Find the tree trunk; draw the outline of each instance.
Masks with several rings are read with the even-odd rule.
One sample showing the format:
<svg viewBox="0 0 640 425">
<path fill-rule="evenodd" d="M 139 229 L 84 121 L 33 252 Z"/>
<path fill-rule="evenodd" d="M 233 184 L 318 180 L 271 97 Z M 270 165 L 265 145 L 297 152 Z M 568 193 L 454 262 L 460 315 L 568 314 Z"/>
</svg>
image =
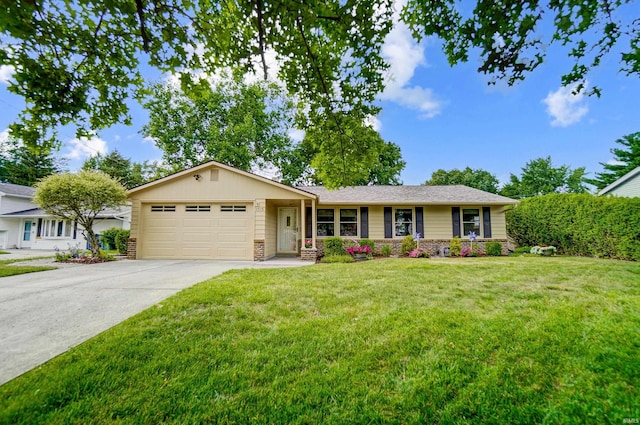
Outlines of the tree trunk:
<svg viewBox="0 0 640 425">
<path fill-rule="evenodd" d="M 99 251 L 100 247 L 98 238 L 92 228 L 92 226 L 87 227 L 89 228 L 85 228 L 86 236 L 91 248 L 91 257 L 98 257 L 99 255 Z"/>
</svg>

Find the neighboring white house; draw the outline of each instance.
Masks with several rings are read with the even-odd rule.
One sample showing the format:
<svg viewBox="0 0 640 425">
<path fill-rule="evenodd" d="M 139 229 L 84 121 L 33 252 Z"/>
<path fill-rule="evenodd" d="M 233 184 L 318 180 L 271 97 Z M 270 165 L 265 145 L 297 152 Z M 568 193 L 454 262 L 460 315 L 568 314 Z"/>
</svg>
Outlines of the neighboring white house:
<svg viewBox="0 0 640 425">
<path fill-rule="evenodd" d="M 87 243 L 82 233 L 82 228 L 72 221 L 60 219 L 47 214 L 32 201 L 35 189 L 31 187 L 5 183 L 0 183 L 0 249 L 14 248 L 29 249 L 42 249 L 46 250 L 58 248 L 64 250 L 71 246 L 86 247 Z M 118 210 L 105 210 L 98 217 L 94 226 L 94 231 L 99 234 L 106 229 L 112 227 L 130 229 L 130 207 L 124 207 Z"/>
<path fill-rule="evenodd" d="M 610 195 L 624 197 L 640 197 L 640 167 L 637 167 L 601 190 L 597 195 Z"/>
</svg>

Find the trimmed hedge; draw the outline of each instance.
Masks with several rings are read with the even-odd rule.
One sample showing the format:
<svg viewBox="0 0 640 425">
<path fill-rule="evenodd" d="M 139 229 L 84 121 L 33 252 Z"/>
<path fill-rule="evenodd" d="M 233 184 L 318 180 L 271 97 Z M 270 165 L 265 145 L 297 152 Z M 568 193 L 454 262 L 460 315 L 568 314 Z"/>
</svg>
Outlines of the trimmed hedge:
<svg viewBox="0 0 640 425">
<path fill-rule="evenodd" d="M 506 214 L 507 232 L 518 246 L 533 246 L 543 244 L 555 246 L 559 253 L 573 255 L 635 260 L 640 260 L 640 198 L 599 197 L 588 194 L 549 194 L 525 199 Z"/>
</svg>

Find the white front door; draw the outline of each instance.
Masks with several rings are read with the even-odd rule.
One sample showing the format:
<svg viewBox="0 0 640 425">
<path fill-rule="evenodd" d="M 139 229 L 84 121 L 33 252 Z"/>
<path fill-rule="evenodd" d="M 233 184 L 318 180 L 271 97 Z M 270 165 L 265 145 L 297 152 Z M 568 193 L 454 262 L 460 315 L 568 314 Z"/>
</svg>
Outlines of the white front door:
<svg viewBox="0 0 640 425">
<path fill-rule="evenodd" d="M 279 208 L 278 213 L 278 234 L 277 251 L 283 253 L 293 253 L 297 252 L 298 244 L 297 208 L 291 208 Z"/>
<path fill-rule="evenodd" d="M 35 231 L 35 227 L 30 220 L 24 222 L 22 235 L 21 236 L 21 248 L 31 248 L 31 242 L 33 238 Z"/>
</svg>

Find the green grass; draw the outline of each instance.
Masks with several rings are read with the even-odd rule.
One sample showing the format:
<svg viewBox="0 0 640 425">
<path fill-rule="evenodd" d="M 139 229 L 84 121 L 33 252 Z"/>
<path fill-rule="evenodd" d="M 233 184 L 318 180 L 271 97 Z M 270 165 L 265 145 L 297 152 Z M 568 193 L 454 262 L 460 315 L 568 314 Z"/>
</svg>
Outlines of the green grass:
<svg viewBox="0 0 640 425">
<path fill-rule="evenodd" d="M 460 258 L 456 259 L 386 259 L 350 264 L 323 264 L 297 269 L 261 269 L 234 271 L 192 287 L 36 369 L 0 387 L 0 424 L 162 423 L 286 423 L 309 424 L 323 423 L 556 424 L 621 424 L 640 416 L 640 263 L 562 257 Z"/>
<path fill-rule="evenodd" d="M 56 267 L 50 266 L 30 266 L 14 265 L 14 263 L 25 261 L 38 259 L 43 258 L 50 258 L 48 257 L 34 257 L 36 258 L 22 259 L 0 260 L 0 277 L 3 277 L 35 272 L 50 270 L 56 269 Z"/>
</svg>

